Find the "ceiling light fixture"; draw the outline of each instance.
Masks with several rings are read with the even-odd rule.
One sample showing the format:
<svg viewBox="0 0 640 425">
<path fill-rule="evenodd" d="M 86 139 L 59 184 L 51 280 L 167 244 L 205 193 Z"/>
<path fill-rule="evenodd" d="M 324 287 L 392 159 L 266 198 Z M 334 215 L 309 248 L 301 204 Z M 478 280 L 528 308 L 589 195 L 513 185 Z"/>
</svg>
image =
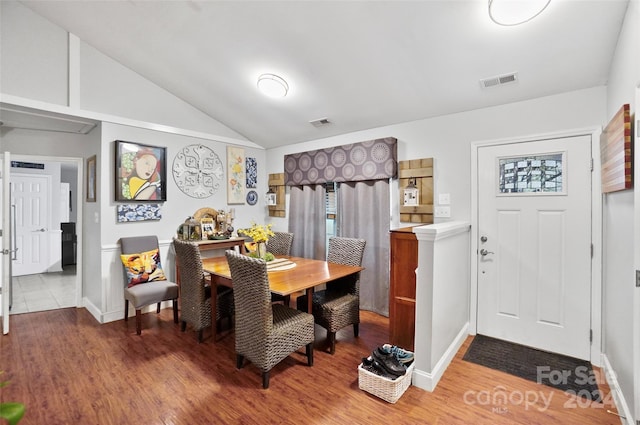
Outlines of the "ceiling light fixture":
<svg viewBox="0 0 640 425">
<path fill-rule="evenodd" d="M 288 94 L 289 87 L 286 81 L 282 78 L 274 74 L 263 74 L 258 77 L 257 86 L 260 91 L 267 96 L 277 98 L 284 97 Z"/>
<path fill-rule="evenodd" d="M 549 4 L 551 0 L 488 0 L 488 9 L 490 18 L 497 24 L 505 26 L 512 26 L 521 24 L 529 21 L 542 13 Z"/>
</svg>

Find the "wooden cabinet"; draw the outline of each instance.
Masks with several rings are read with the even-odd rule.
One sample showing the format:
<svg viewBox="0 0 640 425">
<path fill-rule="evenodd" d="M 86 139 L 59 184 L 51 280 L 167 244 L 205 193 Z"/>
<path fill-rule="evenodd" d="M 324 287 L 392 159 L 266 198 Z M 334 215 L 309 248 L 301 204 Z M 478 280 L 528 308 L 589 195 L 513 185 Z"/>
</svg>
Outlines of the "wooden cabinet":
<svg viewBox="0 0 640 425">
<path fill-rule="evenodd" d="M 412 231 L 412 227 L 390 230 L 390 291 L 389 295 L 390 333 L 391 343 L 408 350 L 414 351 L 415 320 L 416 278 L 415 272 L 418 264 L 418 243 L 415 235 Z"/>
</svg>

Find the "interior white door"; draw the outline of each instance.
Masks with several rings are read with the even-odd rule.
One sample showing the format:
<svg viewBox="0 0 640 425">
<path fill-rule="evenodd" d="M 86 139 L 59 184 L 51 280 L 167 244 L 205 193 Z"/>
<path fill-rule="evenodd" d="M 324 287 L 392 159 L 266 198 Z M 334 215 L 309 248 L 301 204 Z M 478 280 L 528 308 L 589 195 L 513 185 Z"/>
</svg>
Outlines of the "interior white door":
<svg viewBox="0 0 640 425">
<path fill-rule="evenodd" d="M 28 274 L 45 273 L 49 267 L 49 239 L 50 235 L 49 222 L 49 189 L 51 185 L 50 175 L 33 175 L 13 173 L 11 179 L 12 202 L 15 206 L 15 224 L 16 258 L 13 262 L 13 276 L 19 276 Z"/>
<path fill-rule="evenodd" d="M 10 303 L 10 295 L 12 280 L 12 272 L 11 268 L 12 258 L 12 246 L 11 241 L 12 237 L 10 205 L 10 156 L 9 152 L 4 152 L 2 162 L 2 168 L 0 169 L 1 187 L 1 205 L 0 212 L 2 227 L 2 259 L 0 263 L 1 283 L 2 292 L 1 296 L 2 308 L 2 328 L 3 334 L 9 334 L 10 311 L 9 307 Z"/>
<path fill-rule="evenodd" d="M 478 153 L 478 333 L 549 351 L 590 360 L 591 275 L 591 136 L 578 136 L 556 139 L 480 147 Z"/>
</svg>

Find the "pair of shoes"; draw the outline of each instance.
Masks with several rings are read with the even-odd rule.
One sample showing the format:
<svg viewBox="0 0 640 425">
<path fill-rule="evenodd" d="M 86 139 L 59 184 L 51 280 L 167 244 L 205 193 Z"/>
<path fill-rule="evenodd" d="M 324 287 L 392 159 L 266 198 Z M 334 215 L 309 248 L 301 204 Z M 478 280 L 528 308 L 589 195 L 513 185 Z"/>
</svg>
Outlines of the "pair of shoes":
<svg viewBox="0 0 640 425">
<path fill-rule="evenodd" d="M 375 374 L 379 376 L 394 380 L 398 377 L 394 375 L 389 375 L 379 362 L 375 360 L 372 356 L 370 356 L 362 359 L 362 367 L 366 370 Z"/>
<path fill-rule="evenodd" d="M 377 361 L 388 374 L 395 376 L 403 376 L 406 372 L 406 367 L 400 363 L 394 354 L 386 352 L 379 347 L 372 352 L 373 359 Z"/>
<path fill-rule="evenodd" d="M 393 354 L 397 358 L 400 363 L 407 365 L 411 363 L 414 359 L 414 353 L 394 345 L 388 344 L 384 344 L 381 348 L 384 352 Z"/>
</svg>

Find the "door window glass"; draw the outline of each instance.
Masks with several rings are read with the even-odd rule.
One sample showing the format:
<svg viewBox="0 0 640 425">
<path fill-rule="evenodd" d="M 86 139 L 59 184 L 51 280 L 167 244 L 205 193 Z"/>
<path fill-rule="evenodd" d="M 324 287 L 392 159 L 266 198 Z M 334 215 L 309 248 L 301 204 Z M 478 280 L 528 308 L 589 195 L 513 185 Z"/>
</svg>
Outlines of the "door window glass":
<svg viewBox="0 0 640 425">
<path fill-rule="evenodd" d="M 564 153 L 555 153 L 551 154 L 536 155 L 501 158 L 498 159 L 498 194 L 538 194 L 542 193 L 547 194 L 565 194 L 565 189 L 563 179 L 564 169 L 566 162 L 564 159 Z"/>
</svg>

